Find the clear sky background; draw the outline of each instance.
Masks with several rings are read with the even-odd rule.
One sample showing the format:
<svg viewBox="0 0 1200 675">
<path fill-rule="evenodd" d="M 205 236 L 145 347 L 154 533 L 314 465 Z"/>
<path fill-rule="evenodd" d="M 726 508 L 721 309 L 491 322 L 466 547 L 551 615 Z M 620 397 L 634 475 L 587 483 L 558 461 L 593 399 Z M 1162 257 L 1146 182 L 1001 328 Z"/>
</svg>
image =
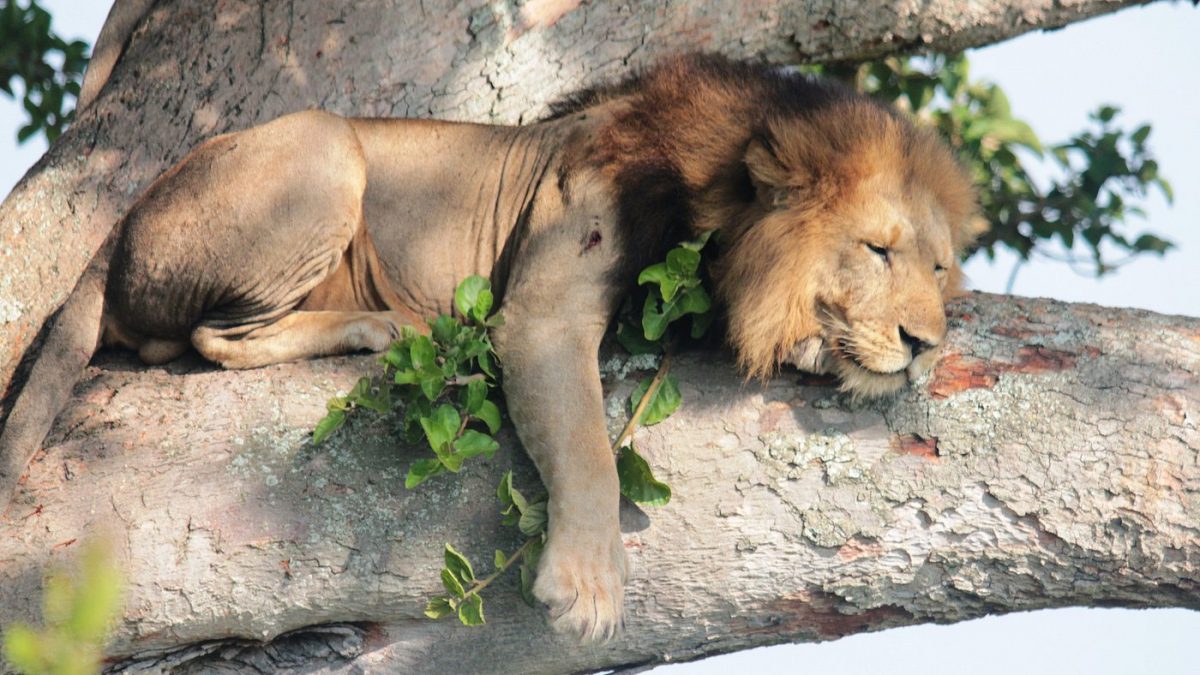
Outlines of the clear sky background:
<svg viewBox="0 0 1200 675">
<path fill-rule="evenodd" d="M 1084 127 L 1087 113 L 1106 103 L 1123 108 L 1119 121 L 1129 130 L 1144 122 L 1152 123 L 1151 145 L 1162 172 L 1174 185 L 1177 200 L 1172 208 L 1156 195 L 1147 202 L 1148 220 L 1137 224 L 1177 243 L 1178 247 L 1163 258 L 1145 256 L 1101 280 L 1077 275 L 1059 262 L 1035 261 L 1023 267 L 1016 277 L 1014 293 L 1200 316 L 1200 136 L 1200 11 L 1189 3 L 1159 4 L 1131 9 L 1053 32 L 1032 34 L 970 53 L 972 76 L 995 81 L 1005 89 L 1016 115 L 1028 120 L 1046 143 L 1061 142 Z M 1200 613 L 1180 610 L 1116 610 L 1066 609 L 995 617 L 949 626 L 920 626 L 851 637 L 830 643 L 772 647 L 653 670 L 657 675 L 705 675 L 741 670 L 763 675 L 790 673 L 886 673 L 890 675 L 1009 675 L 1013 673 L 1192 675 L 1200 672 Z M 17 104 L 0 99 L 0 195 L 5 195 L 46 148 L 41 136 L 17 148 L 14 137 L 23 113 Z M 94 42 L 110 3 L 88 0 L 42 0 L 61 36 Z M 972 287 L 1002 293 L 1016 258 L 1002 253 L 993 265 L 980 255 L 966 266 Z"/>
</svg>

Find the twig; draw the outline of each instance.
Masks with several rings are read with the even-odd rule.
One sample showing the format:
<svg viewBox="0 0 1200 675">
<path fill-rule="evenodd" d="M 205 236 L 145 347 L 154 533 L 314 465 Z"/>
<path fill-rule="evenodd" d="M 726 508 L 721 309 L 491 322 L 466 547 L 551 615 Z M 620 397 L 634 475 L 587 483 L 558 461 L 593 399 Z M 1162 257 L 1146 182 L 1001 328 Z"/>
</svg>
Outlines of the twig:
<svg viewBox="0 0 1200 675">
<path fill-rule="evenodd" d="M 493 581 L 505 572 L 518 560 L 524 555 L 532 544 L 539 539 L 537 536 L 527 539 L 525 543 L 506 560 L 505 564 L 483 579 L 478 579 L 473 582 L 471 588 L 464 593 L 463 601 L 464 600 L 474 594 L 476 595 L 485 588 Z"/>
<path fill-rule="evenodd" d="M 624 446 L 626 440 L 630 438 L 635 431 L 648 404 L 653 398 L 669 370 L 672 353 L 668 346 L 657 372 L 635 409 L 632 416 L 615 441 L 612 448 L 614 454 L 618 452 L 620 448 Z"/>
</svg>

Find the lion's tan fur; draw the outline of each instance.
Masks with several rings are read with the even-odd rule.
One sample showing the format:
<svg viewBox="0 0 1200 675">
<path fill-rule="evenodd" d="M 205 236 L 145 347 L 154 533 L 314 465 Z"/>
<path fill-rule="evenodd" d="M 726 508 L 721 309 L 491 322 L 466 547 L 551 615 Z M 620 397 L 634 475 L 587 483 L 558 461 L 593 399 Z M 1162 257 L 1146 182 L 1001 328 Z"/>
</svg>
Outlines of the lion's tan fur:
<svg viewBox="0 0 1200 675">
<path fill-rule="evenodd" d="M 0 498 L 6 498 L 103 333 L 108 342 L 137 349 L 148 364 L 171 360 L 189 346 L 226 367 L 250 367 L 316 355 L 385 347 L 401 326 L 449 309 L 455 283 L 471 273 L 491 276 L 507 323 L 492 334 L 503 364 L 509 413 L 550 494 L 550 530 L 534 593 L 549 605 L 554 626 L 589 639 L 609 638 L 620 624 L 626 563 L 617 521 L 617 478 L 607 438 L 597 352 L 602 335 L 640 269 L 682 239 L 715 230 L 708 266 L 739 363 L 751 377 L 767 375 L 785 362 L 839 375 L 845 389 L 860 395 L 887 394 L 930 368 L 945 330 L 943 298 L 957 286 L 957 257 L 974 237 L 972 189 L 944 146 L 891 110 L 834 86 L 716 57 L 682 57 L 616 85 L 583 92 L 542 123 L 516 128 L 405 120 L 348 120 L 320 112 L 300 113 L 206 142 L 152 185 L 129 213 L 75 290 L 0 435 Z"/>
</svg>

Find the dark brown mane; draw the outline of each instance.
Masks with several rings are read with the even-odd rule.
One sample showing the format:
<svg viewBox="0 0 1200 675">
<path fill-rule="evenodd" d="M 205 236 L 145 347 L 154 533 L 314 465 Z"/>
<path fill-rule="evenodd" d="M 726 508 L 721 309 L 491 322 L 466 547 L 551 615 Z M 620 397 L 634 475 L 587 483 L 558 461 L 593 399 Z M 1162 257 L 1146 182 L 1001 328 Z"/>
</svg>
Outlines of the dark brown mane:
<svg viewBox="0 0 1200 675">
<path fill-rule="evenodd" d="M 750 138 L 768 138 L 768 121 L 812 115 L 836 102 L 863 98 L 836 82 L 819 80 L 764 63 L 734 61 L 715 54 L 694 54 L 665 59 L 650 69 L 622 80 L 579 91 L 552 105 L 547 120 L 559 120 L 612 101 L 624 104 L 613 120 L 581 154 L 580 161 L 611 176 L 617 186 L 621 228 L 631 255 L 624 269 L 616 271 L 625 279 L 636 278 L 637 270 L 661 254 L 664 248 L 701 230 L 720 226 L 721 214 L 713 213 L 710 204 L 744 203 L 754 197 L 741 160 Z"/>
<path fill-rule="evenodd" d="M 720 83 L 726 86 L 743 87 L 756 93 L 756 102 L 766 107 L 760 111 L 765 115 L 802 113 L 831 100 L 855 95 L 837 81 L 817 79 L 764 62 L 734 61 L 718 54 L 698 53 L 677 56 L 657 62 L 653 67 L 613 82 L 603 83 L 574 92 L 552 103 L 544 120 L 558 119 L 602 103 L 634 94 L 647 94 L 646 103 L 665 103 L 664 98 L 674 100 L 687 97 L 690 90 L 702 82 Z"/>
</svg>

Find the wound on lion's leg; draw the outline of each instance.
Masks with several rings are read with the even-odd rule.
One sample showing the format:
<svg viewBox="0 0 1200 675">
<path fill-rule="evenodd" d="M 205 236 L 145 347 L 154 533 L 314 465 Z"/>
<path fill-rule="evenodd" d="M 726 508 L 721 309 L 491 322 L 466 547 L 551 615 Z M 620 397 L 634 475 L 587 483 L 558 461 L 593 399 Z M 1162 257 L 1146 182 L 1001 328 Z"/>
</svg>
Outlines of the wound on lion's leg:
<svg viewBox="0 0 1200 675">
<path fill-rule="evenodd" d="M 252 368 L 318 356 L 348 353 L 360 350 L 383 351 L 400 335 L 401 327 L 410 323 L 403 313 L 392 312 L 294 311 L 267 325 L 244 332 L 202 324 L 192 332 L 192 343 L 205 358 L 232 369 Z"/>
</svg>

